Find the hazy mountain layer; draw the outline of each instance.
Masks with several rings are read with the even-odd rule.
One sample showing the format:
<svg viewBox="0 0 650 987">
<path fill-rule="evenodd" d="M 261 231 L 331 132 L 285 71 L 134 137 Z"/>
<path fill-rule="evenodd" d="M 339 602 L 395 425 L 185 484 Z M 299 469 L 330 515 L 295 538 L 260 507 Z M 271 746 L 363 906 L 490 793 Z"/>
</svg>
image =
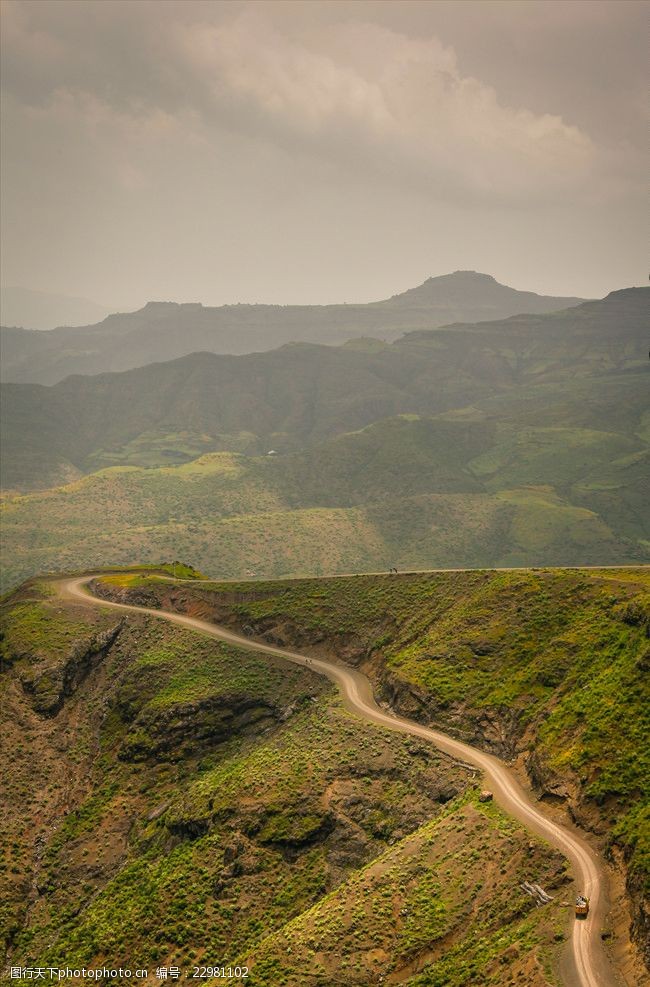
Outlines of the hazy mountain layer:
<svg viewBox="0 0 650 987">
<path fill-rule="evenodd" d="M 563 393 L 548 397 L 556 423 L 617 430 L 612 423 L 627 420 L 623 430 L 637 430 L 644 396 L 632 375 L 648 369 L 646 332 L 649 289 L 628 289 L 559 313 L 412 333 L 390 345 L 363 344 L 335 348 L 296 343 L 270 352 L 236 357 L 200 354 L 119 374 L 71 378 L 52 387 L 12 383 L 2 386 L 2 486 L 11 489 L 45 488 L 110 463 L 159 464 L 187 461 L 209 450 L 283 453 L 400 413 L 432 414 L 474 405 L 493 396 L 509 394 L 509 416 L 536 421 L 528 412 L 537 386 L 561 385 Z M 595 381 L 588 404 L 573 399 L 583 386 L 577 379 Z"/>
<path fill-rule="evenodd" d="M 73 329 L 61 328 L 46 334 L 7 329 L 2 329 L 2 380 L 52 384 L 74 373 L 94 374 L 126 369 L 175 358 L 197 351 L 238 354 L 269 350 L 293 340 L 325 344 L 340 344 L 353 337 L 376 336 L 389 341 L 414 328 L 429 329 L 455 322 L 473 322 L 502 318 L 522 313 L 543 313 L 579 304 L 580 298 L 542 296 L 512 289 L 495 281 L 492 277 L 472 272 L 457 273 L 427 280 L 423 285 L 381 303 L 317 306 L 234 305 L 211 308 L 196 304 L 150 303 L 138 312 L 112 315 L 99 324 Z M 4 325 L 13 324 L 5 317 Z"/>
<path fill-rule="evenodd" d="M 72 479 L 69 486 L 6 498 L 3 509 L 4 585 L 44 569 L 149 561 L 186 555 L 212 575 L 240 577 L 250 570 L 276 576 L 402 568 L 640 562 L 648 559 L 650 532 L 646 504 L 649 474 L 648 362 L 644 346 L 647 289 L 632 289 L 562 313 L 413 334 L 395 343 L 334 348 L 298 344 L 265 354 L 230 357 L 201 354 L 120 374 L 73 378 L 54 386 L 3 385 L 3 479 L 8 488 L 48 486 Z"/>
<path fill-rule="evenodd" d="M 110 313 L 110 309 L 88 299 L 32 290 L 28 288 L 3 286 L 0 292 L 0 317 L 4 326 L 18 326 L 27 329 L 41 330 L 52 329 L 57 326 L 82 326 L 92 321 L 106 318 Z"/>
</svg>

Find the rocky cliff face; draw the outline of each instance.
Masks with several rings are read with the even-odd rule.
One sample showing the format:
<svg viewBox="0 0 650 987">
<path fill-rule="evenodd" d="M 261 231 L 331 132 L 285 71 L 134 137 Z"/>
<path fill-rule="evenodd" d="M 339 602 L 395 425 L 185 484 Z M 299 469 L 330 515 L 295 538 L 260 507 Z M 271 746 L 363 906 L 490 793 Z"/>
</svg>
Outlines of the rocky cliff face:
<svg viewBox="0 0 650 987">
<path fill-rule="evenodd" d="M 106 656 L 119 635 L 123 625 L 123 620 L 119 620 L 114 626 L 93 636 L 89 639 L 82 639 L 75 642 L 67 654 L 60 660 L 53 662 L 35 659 L 33 663 L 21 669 L 20 679 L 23 689 L 30 696 L 33 707 L 38 713 L 48 716 L 54 716 L 61 708 L 65 700 L 73 695 L 84 680 Z"/>
<path fill-rule="evenodd" d="M 152 759 L 177 761 L 198 752 L 203 748 L 210 748 L 223 743 L 232 736 L 256 734 L 271 727 L 280 720 L 281 712 L 275 705 L 261 702 L 257 697 L 242 694 L 228 694 L 192 702 L 176 703 L 163 710 L 144 710 L 129 724 L 119 755 L 122 760 L 139 761 Z M 120 709 L 119 699 L 115 709 Z"/>
</svg>

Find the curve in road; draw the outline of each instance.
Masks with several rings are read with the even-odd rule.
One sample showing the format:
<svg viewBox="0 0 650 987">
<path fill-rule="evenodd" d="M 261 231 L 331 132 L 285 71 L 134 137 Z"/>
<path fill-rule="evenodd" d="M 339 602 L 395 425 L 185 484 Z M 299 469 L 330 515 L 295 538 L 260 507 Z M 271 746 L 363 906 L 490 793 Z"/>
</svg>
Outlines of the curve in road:
<svg viewBox="0 0 650 987">
<path fill-rule="evenodd" d="M 205 621 L 177 613 L 102 600 L 85 591 L 84 587 L 95 576 L 83 576 L 58 583 L 60 595 L 89 605 L 145 614 L 169 621 L 246 649 L 281 657 L 325 676 L 337 685 L 348 710 L 383 727 L 422 738 L 448 754 L 471 764 L 484 773 L 500 806 L 556 848 L 570 860 L 575 880 L 591 902 L 589 918 L 574 921 L 566 977 L 567 987 L 617 987 L 618 983 L 604 949 L 600 934 L 605 908 L 603 891 L 607 880 L 604 866 L 587 842 L 576 832 L 551 820 L 532 802 L 509 768 L 496 757 L 440 732 L 381 709 L 376 703 L 370 681 L 363 673 L 349 666 L 332 663 L 252 640 Z"/>
</svg>

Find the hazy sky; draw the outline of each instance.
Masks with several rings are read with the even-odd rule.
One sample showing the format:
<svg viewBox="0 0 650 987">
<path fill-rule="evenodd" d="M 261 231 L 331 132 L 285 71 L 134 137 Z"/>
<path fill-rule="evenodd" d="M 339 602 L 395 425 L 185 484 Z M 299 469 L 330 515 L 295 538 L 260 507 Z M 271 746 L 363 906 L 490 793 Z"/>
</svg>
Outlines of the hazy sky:
<svg viewBox="0 0 650 987">
<path fill-rule="evenodd" d="M 2 282 L 90 298 L 114 306 L 136 306 L 149 299 L 289 302 L 364 301 L 388 296 L 434 275 L 461 269 L 478 269 L 514 286 L 549 293 L 595 296 L 647 279 L 646 205 L 644 183 L 647 3 L 619 1 L 473 2 L 212 2 L 208 0 L 3 0 Z"/>
</svg>

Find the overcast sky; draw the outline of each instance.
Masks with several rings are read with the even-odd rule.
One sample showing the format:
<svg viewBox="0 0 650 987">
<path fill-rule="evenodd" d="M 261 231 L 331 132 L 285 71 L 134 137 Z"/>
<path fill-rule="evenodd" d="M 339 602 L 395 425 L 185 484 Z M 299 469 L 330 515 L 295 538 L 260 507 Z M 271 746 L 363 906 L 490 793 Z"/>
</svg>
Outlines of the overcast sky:
<svg viewBox="0 0 650 987">
<path fill-rule="evenodd" d="M 647 215 L 644 185 L 647 3 L 618 1 L 484 2 L 238 2 L 202 0 L 3 0 L 2 283 L 90 298 L 113 307 L 135 307 L 149 300 L 314 302 L 375 300 L 455 269 L 478 269 L 520 289 L 594 297 L 647 279 Z"/>
</svg>

